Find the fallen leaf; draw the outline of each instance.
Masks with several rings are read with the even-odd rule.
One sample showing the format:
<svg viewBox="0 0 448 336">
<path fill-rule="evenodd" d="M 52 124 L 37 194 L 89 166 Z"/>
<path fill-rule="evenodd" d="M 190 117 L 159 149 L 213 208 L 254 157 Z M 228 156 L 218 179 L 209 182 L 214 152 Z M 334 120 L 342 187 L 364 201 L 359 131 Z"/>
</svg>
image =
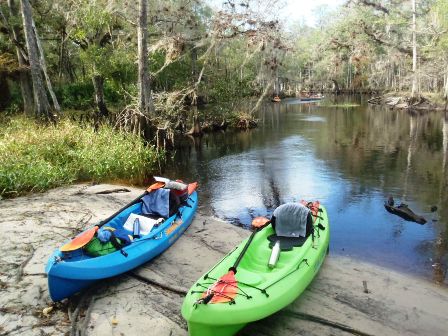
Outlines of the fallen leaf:
<svg viewBox="0 0 448 336">
<path fill-rule="evenodd" d="M 51 312 L 52 312 L 53 308 L 51 305 L 50 307 L 48 307 L 44 308 L 42 312 L 44 316 L 48 317 Z"/>
</svg>

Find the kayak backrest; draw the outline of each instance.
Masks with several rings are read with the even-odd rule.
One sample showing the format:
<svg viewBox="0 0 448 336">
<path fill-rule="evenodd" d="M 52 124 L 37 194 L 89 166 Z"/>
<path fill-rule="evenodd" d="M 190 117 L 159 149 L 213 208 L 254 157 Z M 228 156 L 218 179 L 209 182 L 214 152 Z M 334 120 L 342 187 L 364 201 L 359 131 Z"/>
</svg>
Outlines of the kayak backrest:
<svg viewBox="0 0 448 336">
<path fill-rule="evenodd" d="M 275 231 L 278 236 L 289 237 L 307 237 L 311 233 L 312 229 L 312 219 L 311 212 L 308 208 L 303 205 L 299 203 L 287 203 L 280 206 L 274 210 L 272 218 L 273 226 Z"/>
<path fill-rule="evenodd" d="M 159 189 L 150 193 L 142 198 L 142 215 L 152 217 L 159 217 L 168 218 L 174 215 L 178 212 L 180 206 L 185 203 L 188 197 L 187 190 L 186 188 L 184 193 L 174 189 Z"/>
</svg>

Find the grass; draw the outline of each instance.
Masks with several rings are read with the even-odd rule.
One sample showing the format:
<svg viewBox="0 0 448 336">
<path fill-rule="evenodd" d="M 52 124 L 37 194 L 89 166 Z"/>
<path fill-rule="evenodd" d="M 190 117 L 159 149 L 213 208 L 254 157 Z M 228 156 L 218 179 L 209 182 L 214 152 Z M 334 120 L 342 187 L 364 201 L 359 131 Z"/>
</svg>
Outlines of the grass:
<svg viewBox="0 0 448 336">
<path fill-rule="evenodd" d="M 103 126 L 96 132 L 88 126 L 83 126 L 68 120 L 62 120 L 56 126 L 38 124 L 33 120 L 22 117 L 13 117 L 1 125 L 0 132 L 0 196 L 11 197 L 28 192 L 44 191 L 51 188 L 79 181 L 112 181 L 117 180 L 143 178 L 147 173 L 155 170 L 158 160 L 163 154 L 157 153 L 154 147 L 144 145 L 143 141 L 137 136 L 115 130 L 108 126 Z"/>
</svg>

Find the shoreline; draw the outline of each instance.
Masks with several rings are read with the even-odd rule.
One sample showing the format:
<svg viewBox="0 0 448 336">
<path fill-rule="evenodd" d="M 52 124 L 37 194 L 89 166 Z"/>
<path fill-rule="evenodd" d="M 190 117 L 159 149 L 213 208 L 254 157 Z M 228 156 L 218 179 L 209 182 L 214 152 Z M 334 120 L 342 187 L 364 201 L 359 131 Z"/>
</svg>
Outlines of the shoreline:
<svg viewBox="0 0 448 336">
<path fill-rule="evenodd" d="M 143 334 L 151 330 L 153 335 L 188 335 L 180 310 L 184 294 L 199 277 L 244 238 L 249 236 L 250 232 L 234 225 L 221 225 L 224 221 L 208 215 L 208 205 L 200 203 L 197 214 L 190 227 L 170 249 L 150 262 L 126 274 L 103 281 L 81 294 L 54 305 L 48 297 L 44 267 L 51 252 L 65 240 L 74 235 L 76 229 L 83 229 L 108 215 L 127 202 L 141 193 L 141 189 L 105 184 L 94 185 L 78 184 L 51 190 L 41 194 L 34 194 L 0 201 L 0 233 L 4 240 L 0 262 L 0 286 L 2 293 L 0 300 L 0 335 L 39 335 L 43 332 L 54 335 L 75 334 L 79 332 L 84 335 Z M 238 335 L 372 335 L 445 335 L 447 322 L 448 287 L 437 285 L 423 278 L 344 256 L 338 253 L 332 254 L 330 246 L 330 253 L 315 279 L 302 296 L 289 306 L 268 318 L 249 324 Z M 129 191 L 103 194 L 97 192 L 128 189 Z"/>
</svg>

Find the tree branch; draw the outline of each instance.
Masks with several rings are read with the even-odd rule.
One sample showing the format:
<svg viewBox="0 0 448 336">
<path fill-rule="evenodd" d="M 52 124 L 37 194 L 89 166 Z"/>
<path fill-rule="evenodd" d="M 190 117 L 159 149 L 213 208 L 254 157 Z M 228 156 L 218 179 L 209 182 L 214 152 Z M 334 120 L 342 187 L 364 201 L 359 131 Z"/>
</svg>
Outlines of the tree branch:
<svg viewBox="0 0 448 336">
<path fill-rule="evenodd" d="M 382 13 L 388 14 L 390 13 L 389 9 L 388 9 L 380 4 L 376 2 L 372 2 L 368 0 L 358 0 L 357 2 L 360 4 L 370 7 L 372 7 L 379 11 L 384 12 Z"/>
</svg>

